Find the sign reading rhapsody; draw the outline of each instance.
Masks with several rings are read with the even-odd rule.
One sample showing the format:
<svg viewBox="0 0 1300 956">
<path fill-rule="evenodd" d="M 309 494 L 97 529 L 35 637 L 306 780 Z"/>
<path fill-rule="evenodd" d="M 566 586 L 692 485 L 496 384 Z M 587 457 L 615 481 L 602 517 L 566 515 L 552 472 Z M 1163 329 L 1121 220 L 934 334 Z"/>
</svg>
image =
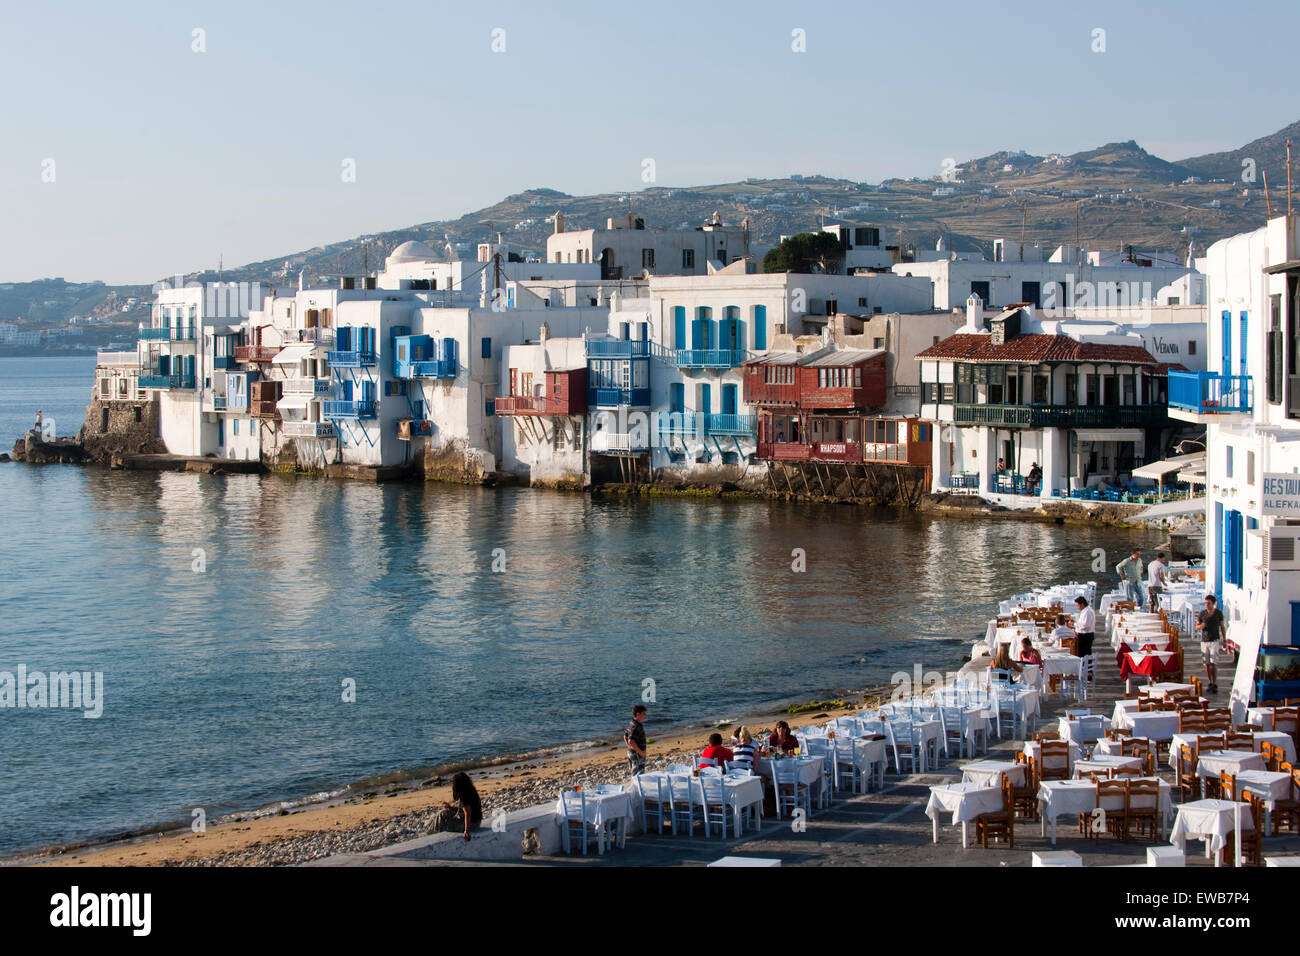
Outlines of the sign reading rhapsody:
<svg viewBox="0 0 1300 956">
<path fill-rule="evenodd" d="M 1262 514 L 1269 515 L 1300 516 L 1300 474 L 1284 473 L 1264 473 L 1262 483 Z"/>
</svg>

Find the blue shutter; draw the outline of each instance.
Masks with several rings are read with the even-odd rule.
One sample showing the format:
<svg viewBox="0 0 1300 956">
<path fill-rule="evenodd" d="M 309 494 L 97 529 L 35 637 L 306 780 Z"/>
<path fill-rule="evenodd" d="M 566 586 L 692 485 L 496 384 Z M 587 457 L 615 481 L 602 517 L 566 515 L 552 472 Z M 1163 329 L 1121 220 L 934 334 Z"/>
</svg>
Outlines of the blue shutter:
<svg viewBox="0 0 1300 956">
<path fill-rule="evenodd" d="M 1231 323 L 1231 311 L 1223 310 L 1221 317 L 1222 331 L 1221 372 L 1224 377 L 1231 375 L 1232 336 Z"/>
<path fill-rule="evenodd" d="M 481 341 L 481 354 L 483 358 L 490 358 L 492 354 L 491 341 L 492 341 L 490 337 L 484 337 Z"/>
<path fill-rule="evenodd" d="M 1248 367 L 1248 352 L 1247 348 L 1248 336 L 1248 311 L 1243 311 L 1239 313 L 1240 332 L 1239 349 L 1239 374 L 1245 376 L 1249 374 Z"/>
<path fill-rule="evenodd" d="M 711 393 L 711 385 L 706 383 L 701 386 L 701 408 L 698 410 L 708 415 L 712 412 Z"/>
<path fill-rule="evenodd" d="M 754 306 L 754 327 L 755 349 L 766 349 L 767 345 L 766 341 L 767 325 L 766 307 L 762 305 Z"/>
<path fill-rule="evenodd" d="M 737 386 L 734 384 L 724 384 L 722 387 L 722 404 L 721 413 L 724 415 L 737 415 Z"/>
<path fill-rule="evenodd" d="M 686 311 L 685 307 L 674 307 L 673 311 L 674 317 L 674 347 L 679 349 L 686 348 Z"/>
<path fill-rule="evenodd" d="M 684 383 L 679 382 L 670 384 L 670 413 L 680 413 L 685 410 L 684 403 Z"/>
</svg>

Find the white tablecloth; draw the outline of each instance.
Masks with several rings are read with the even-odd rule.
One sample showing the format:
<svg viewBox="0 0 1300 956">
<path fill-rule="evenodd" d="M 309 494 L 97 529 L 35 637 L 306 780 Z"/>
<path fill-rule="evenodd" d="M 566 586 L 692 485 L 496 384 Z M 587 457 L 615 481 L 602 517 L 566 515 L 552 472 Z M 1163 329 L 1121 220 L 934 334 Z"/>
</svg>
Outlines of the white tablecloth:
<svg viewBox="0 0 1300 956">
<path fill-rule="evenodd" d="M 929 818 L 937 823 L 941 812 L 952 812 L 952 825 L 971 821 L 983 813 L 1000 811 L 1002 807 L 1002 795 L 1000 787 L 983 787 L 975 784 L 959 783 L 932 787 L 930 796 L 925 812 Z"/>
<path fill-rule="evenodd" d="M 966 764 L 962 768 L 964 783 L 972 783 L 979 786 L 1000 788 L 1003 776 L 1008 774 L 1014 786 L 1024 786 L 1026 765 L 1007 761 L 982 760 Z"/>
<path fill-rule="evenodd" d="M 1039 741 L 1028 741 L 1024 744 L 1023 751 L 1028 757 L 1032 757 L 1041 769 L 1041 747 Z M 1069 749 L 1069 757 L 1071 769 L 1074 763 L 1080 758 L 1082 750 L 1079 744 L 1071 741 Z"/>
<path fill-rule="evenodd" d="M 1261 751 L 1262 743 L 1269 742 L 1283 749 L 1286 761 L 1294 765 L 1296 761 L 1296 749 L 1294 740 L 1288 734 L 1272 731 L 1264 731 L 1254 733 L 1254 741 L 1256 752 Z M 1197 734 L 1193 733 L 1181 734 L 1175 734 L 1171 741 L 1168 765 L 1173 769 L 1177 769 L 1177 760 L 1180 746 L 1185 744 L 1195 752 Z"/>
<path fill-rule="evenodd" d="M 1264 798 L 1266 808 L 1271 811 L 1278 799 L 1289 799 L 1291 792 L 1292 779 L 1290 774 L 1263 770 L 1242 770 L 1236 776 L 1237 787 L 1240 791 L 1254 793 Z"/>
<path fill-rule="evenodd" d="M 1274 707 L 1256 707 L 1247 709 L 1247 722 L 1251 724 L 1256 724 L 1262 726 L 1264 730 L 1271 731 L 1273 727 Z"/>
<path fill-rule="evenodd" d="M 1185 683 L 1160 682 L 1153 684 L 1148 687 L 1148 694 L 1150 697 L 1163 699 L 1169 693 L 1181 691 L 1194 691 L 1194 685 Z"/>
<path fill-rule="evenodd" d="M 1095 773 L 1101 771 L 1110 772 L 1118 768 L 1129 768 L 1142 770 L 1145 764 L 1145 759 L 1141 757 L 1094 753 L 1090 759 L 1078 761 L 1073 765 L 1073 776 L 1080 777 L 1087 773 Z"/>
<path fill-rule="evenodd" d="M 1094 748 L 1094 752 L 1098 754 L 1117 755 L 1122 755 L 1122 745 L 1124 741 L 1139 740 L 1143 740 L 1146 738 L 1136 738 L 1131 737 L 1120 740 L 1108 738 L 1104 738 L 1098 741 Z"/>
<path fill-rule="evenodd" d="M 1068 654 L 1059 654 L 1044 657 L 1043 672 L 1045 677 L 1068 675 L 1075 677 L 1076 679 L 1081 677 L 1082 658 Z"/>
<path fill-rule="evenodd" d="M 1147 712 L 1124 712 L 1116 726 L 1121 729 L 1128 729 L 1132 731 L 1132 735 L 1158 741 L 1169 741 L 1179 731 L 1179 713 L 1172 711 L 1151 711 Z"/>
<path fill-rule="evenodd" d="M 1082 744 L 1090 739 L 1094 740 L 1103 737 L 1106 731 L 1110 729 L 1110 720 L 1103 715 L 1091 715 L 1074 720 L 1064 717 L 1060 718 L 1058 725 L 1061 738 Z"/>
<path fill-rule="evenodd" d="M 596 827 L 600 827 L 609 822 L 629 818 L 633 815 L 630 795 L 624 790 L 607 789 L 603 791 L 589 790 L 583 792 L 586 822 Z M 559 798 L 556 805 L 556 816 L 563 827 L 566 816 L 563 798 Z M 577 798 L 570 796 L 570 806 L 577 802 Z"/>
<path fill-rule="evenodd" d="M 1140 701 L 1137 699 L 1120 699 L 1115 702 L 1111 718 L 1112 726 L 1121 729 L 1127 728 L 1124 715 L 1130 713 L 1136 713 L 1140 712 Z"/>
<path fill-rule="evenodd" d="M 1096 785 L 1091 781 L 1082 780 L 1056 781 L 1041 782 L 1038 797 L 1039 806 L 1045 822 L 1051 822 L 1054 830 L 1057 817 L 1089 813 L 1096 808 Z M 1170 784 L 1159 779 L 1158 805 L 1161 817 L 1167 820 L 1172 814 L 1172 798 Z M 1140 778 L 1149 780 L 1154 778 Z"/>
<path fill-rule="evenodd" d="M 764 797 L 762 780 L 758 776 L 738 777 L 724 774 L 723 778 L 727 803 L 734 813 L 738 814 L 743 809 L 754 804 L 762 804 Z M 662 780 L 671 787 L 671 799 L 675 802 L 684 802 L 689 799 L 694 806 L 702 806 L 703 794 L 698 779 L 692 775 L 672 774 L 663 771 L 642 774 L 642 779 L 647 782 Z M 636 797 L 636 785 L 634 781 L 626 785 L 631 796 Z"/>
<path fill-rule="evenodd" d="M 1234 808 L 1241 807 L 1241 827 L 1243 831 L 1253 831 L 1253 821 L 1248 805 L 1225 800 L 1205 799 L 1182 804 L 1178 807 L 1176 820 L 1171 835 L 1171 843 L 1185 852 L 1185 843 L 1188 838 L 1207 840 L 1211 853 L 1218 853 L 1223 849 L 1227 835 L 1234 831 Z"/>
<path fill-rule="evenodd" d="M 1244 770 L 1264 770 L 1266 766 L 1262 756 L 1257 753 L 1246 753 L 1242 751 L 1210 751 L 1200 755 L 1197 764 L 1197 773 L 1199 777 L 1218 779 L 1221 772 L 1236 774 Z"/>
</svg>

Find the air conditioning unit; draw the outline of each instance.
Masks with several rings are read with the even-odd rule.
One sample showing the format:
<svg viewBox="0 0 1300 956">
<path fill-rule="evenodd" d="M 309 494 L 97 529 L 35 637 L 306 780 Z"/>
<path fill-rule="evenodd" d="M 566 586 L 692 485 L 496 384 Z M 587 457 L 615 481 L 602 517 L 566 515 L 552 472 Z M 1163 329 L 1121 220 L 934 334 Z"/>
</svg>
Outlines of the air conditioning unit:
<svg viewBox="0 0 1300 956">
<path fill-rule="evenodd" d="M 1263 533 L 1263 567 L 1271 571 L 1287 571 L 1300 570 L 1300 548 L 1296 542 L 1300 537 L 1300 526 L 1274 526 Z"/>
</svg>

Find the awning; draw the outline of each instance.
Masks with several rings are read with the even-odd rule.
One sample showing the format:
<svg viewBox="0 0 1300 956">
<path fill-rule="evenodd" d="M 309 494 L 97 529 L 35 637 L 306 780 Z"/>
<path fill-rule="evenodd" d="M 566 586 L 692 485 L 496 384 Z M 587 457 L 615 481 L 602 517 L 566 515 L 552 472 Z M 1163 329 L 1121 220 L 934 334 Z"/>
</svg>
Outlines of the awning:
<svg viewBox="0 0 1300 956">
<path fill-rule="evenodd" d="M 306 408 L 310 403 L 313 396 L 301 393 L 295 393 L 283 396 L 277 403 L 277 409 L 292 408 L 296 409 L 301 408 Z"/>
<path fill-rule="evenodd" d="M 311 356 L 315 346 L 309 345 L 298 345 L 285 348 L 272 359 L 273 364 L 291 364 L 296 365 L 302 360 Z"/>
<path fill-rule="evenodd" d="M 1265 274 L 1276 274 L 1283 273 L 1300 272 L 1300 260 L 1287 260 L 1287 261 L 1263 268 L 1262 271 Z"/>
<path fill-rule="evenodd" d="M 1198 464 L 1203 465 L 1205 458 L 1205 452 L 1181 456 L 1150 463 L 1134 469 L 1131 474 L 1135 477 L 1149 478 L 1159 480 L 1165 475 L 1183 468 L 1193 468 Z"/>
<path fill-rule="evenodd" d="M 1126 519 L 1130 521 L 1139 520 L 1153 520 L 1191 514 L 1197 514 L 1204 515 L 1206 511 L 1206 498 L 1202 497 L 1164 502 L 1153 505 L 1141 512 Z"/>
<path fill-rule="evenodd" d="M 1191 468 L 1177 472 L 1177 480 L 1186 483 L 1203 485 L 1207 483 L 1206 473 L 1203 466 L 1196 468 Z"/>
<path fill-rule="evenodd" d="M 1136 442 L 1144 441 L 1145 435 L 1142 429 L 1076 429 L 1076 435 L 1079 441 L 1103 441 Z"/>
</svg>

